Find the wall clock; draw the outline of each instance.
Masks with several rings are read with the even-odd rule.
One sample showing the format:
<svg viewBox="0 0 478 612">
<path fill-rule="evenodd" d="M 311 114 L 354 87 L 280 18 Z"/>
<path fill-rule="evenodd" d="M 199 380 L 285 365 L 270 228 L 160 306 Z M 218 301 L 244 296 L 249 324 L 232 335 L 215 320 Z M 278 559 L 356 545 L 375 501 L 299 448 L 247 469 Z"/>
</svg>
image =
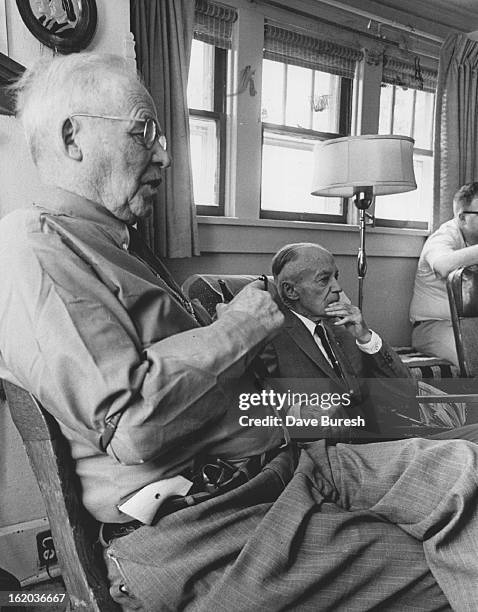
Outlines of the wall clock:
<svg viewBox="0 0 478 612">
<path fill-rule="evenodd" d="M 87 47 L 95 32 L 97 21 L 97 10 L 95 0 L 16 0 L 17 6 L 23 21 L 32 34 L 44 44 L 58 52 L 65 54 L 79 51 Z"/>
</svg>

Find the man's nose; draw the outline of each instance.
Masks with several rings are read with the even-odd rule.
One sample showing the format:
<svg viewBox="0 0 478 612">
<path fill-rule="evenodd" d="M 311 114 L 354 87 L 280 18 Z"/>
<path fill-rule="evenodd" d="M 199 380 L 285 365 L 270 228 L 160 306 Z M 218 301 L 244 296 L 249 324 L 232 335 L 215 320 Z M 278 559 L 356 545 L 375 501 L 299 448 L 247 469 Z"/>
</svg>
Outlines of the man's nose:
<svg viewBox="0 0 478 612">
<path fill-rule="evenodd" d="M 334 278 L 334 280 L 332 286 L 332 291 L 338 293 L 342 292 L 342 288 L 337 279 Z"/>
<path fill-rule="evenodd" d="M 153 146 L 153 151 L 152 162 L 161 166 L 159 167 L 166 168 L 171 165 L 171 159 L 167 150 L 163 149 L 157 140 Z"/>
</svg>

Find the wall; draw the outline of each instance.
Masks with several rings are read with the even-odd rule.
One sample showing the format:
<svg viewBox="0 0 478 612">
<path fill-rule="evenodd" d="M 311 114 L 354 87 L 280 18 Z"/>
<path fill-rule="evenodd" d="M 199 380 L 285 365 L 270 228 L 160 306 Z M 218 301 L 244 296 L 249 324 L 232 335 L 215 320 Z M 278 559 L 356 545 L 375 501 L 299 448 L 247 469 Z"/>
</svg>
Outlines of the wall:
<svg viewBox="0 0 478 612">
<path fill-rule="evenodd" d="M 35 533 L 48 529 L 43 505 L 35 480 L 31 471 L 20 439 L 13 425 L 5 402 L 0 401 L 0 566 L 10 571 L 23 580 L 36 575 L 38 571 L 36 552 Z M 0 116 L 0 218 L 15 208 L 30 205 L 38 188 L 38 179 L 36 170 L 30 159 L 19 122 L 14 117 Z M 89 50 L 122 54 L 124 50 L 130 53 L 129 0 L 96 0 L 98 9 L 98 27 Z M 33 37 L 24 25 L 18 13 L 15 0 L 5 0 L 8 56 L 25 66 L 29 66 L 37 57 L 53 53 Z"/>
</svg>

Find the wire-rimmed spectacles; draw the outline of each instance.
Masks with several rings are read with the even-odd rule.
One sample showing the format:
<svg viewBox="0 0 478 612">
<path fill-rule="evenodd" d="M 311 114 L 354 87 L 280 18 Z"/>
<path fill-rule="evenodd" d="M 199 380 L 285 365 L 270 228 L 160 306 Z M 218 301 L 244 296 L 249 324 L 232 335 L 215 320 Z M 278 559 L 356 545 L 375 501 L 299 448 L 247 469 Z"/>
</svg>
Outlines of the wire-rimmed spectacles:
<svg viewBox="0 0 478 612">
<path fill-rule="evenodd" d="M 144 145 L 148 150 L 152 148 L 157 140 L 161 148 L 166 152 L 167 146 L 166 136 L 161 131 L 157 122 L 154 118 L 150 117 L 146 119 L 135 119 L 123 117 L 104 115 L 85 113 L 75 113 L 70 115 L 71 118 L 76 116 L 97 118 L 111 120 L 115 121 L 132 122 L 143 125 L 142 132 L 138 132 L 132 131 L 128 133 L 132 134 L 141 135 L 143 139 Z"/>
</svg>

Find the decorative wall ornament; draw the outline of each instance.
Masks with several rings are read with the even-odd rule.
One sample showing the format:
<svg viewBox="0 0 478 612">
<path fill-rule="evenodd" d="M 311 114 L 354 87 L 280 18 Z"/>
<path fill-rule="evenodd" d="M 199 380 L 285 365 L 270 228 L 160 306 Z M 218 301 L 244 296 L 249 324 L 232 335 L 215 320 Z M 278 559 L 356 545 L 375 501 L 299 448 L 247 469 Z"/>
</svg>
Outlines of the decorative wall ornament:
<svg viewBox="0 0 478 612">
<path fill-rule="evenodd" d="M 32 34 L 41 42 L 57 52 L 66 54 L 79 51 L 86 48 L 91 41 L 95 32 L 97 23 L 97 9 L 95 0 L 16 0 L 17 6 L 23 21 Z"/>
<path fill-rule="evenodd" d="M 314 112 L 321 112 L 328 108 L 329 108 L 331 96 L 330 94 L 315 94 L 311 100 L 311 107 Z"/>
<path fill-rule="evenodd" d="M 378 66 L 378 65 L 382 64 L 384 55 L 384 48 L 381 44 L 380 46 L 376 46 L 372 48 L 368 48 L 364 49 L 365 56 L 365 60 L 368 65 Z"/>
<path fill-rule="evenodd" d="M 252 69 L 250 65 L 246 65 L 241 71 L 239 77 L 239 82 L 237 91 L 227 95 L 233 96 L 238 95 L 244 93 L 249 88 L 249 96 L 255 96 L 257 92 L 254 81 L 255 74 L 255 70 Z"/>
<path fill-rule="evenodd" d="M 14 101 L 12 93 L 8 88 L 11 84 L 19 78 L 24 71 L 24 67 L 7 56 L 1 53 L 0 54 L 0 115 L 6 114 L 9 115 L 14 115 Z"/>
</svg>

